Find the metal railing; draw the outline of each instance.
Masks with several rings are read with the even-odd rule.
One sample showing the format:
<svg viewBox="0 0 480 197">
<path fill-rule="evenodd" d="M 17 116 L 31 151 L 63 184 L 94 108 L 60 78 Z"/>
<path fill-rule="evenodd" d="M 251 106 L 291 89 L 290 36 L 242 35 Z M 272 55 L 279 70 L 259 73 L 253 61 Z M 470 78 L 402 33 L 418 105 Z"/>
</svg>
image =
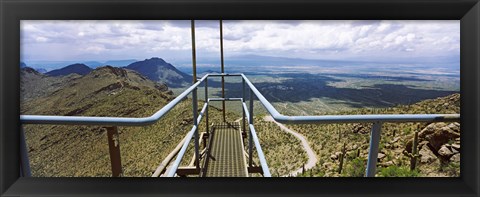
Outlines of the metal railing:
<svg viewBox="0 0 480 197">
<path fill-rule="evenodd" d="M 186 98 L 192 92 L 192 106 L 194 123 L 183 144 L 174 162 L 167 173 L 167 176 L 174 176 L 186 151 L 191 139 L 194 138 L 195 142 L 195 153 L 197 168 L 199 163 L 198 134 L 198 125 L 204 116 L 206 117 L 206 124 L 208 132 L 208 109 L 210 101 L 229 101 L 238 100 L 242 102 L 243 120 L 242 128 L 245 132 L 245 120 L 247 120 L 249 129 L 249 165 L 252 166 L 253 143 L 255 145 L 264 177 L 271 177 L 265 157 L 255 130 L 253 118 L 254 114 L 253 108 L 254 96 L 258 99 L 275 121 L 288 124 L 309 124 L 313 123 L 317 124 L 336 123 L 372 123 L 368 160 L 366 170 L 366 176 L 371 178 L 375 176 L 381 131 L 382 124 L 386 122 L 451 122 L 460 121 L 460 114 L 396 114 L 374 115 L 333 115 L 311 116 L 288 116 L 280 114 L 273 106 L 257 89 L 244 74 L 207 74 L 165 106 L 150 117 L 138 118 L 96 117 L 58 116 L 20 115 L 21 124 L 59 124 L 82 125 L 99 125 L 115 127 L 120 126 L 143 126 L 153 124 L 159 120 L 181 101 Z M 208 77 L 242 77 L 242 98 L 208 98 Z M 203 82 L 205 82 L 205 103 L 200 113 L 197 118 L 197 87 Z M 22 160 L 22 169 L 25 176 L 29 173 L 28 157 Z M 246 87 L 250 88 L 249 110 L 246 104 Z M 22 154 L 26 153 L 26 150 L 22 150 Z M 25 145 L 25 141 L 20 144 Z M 26 149 L 25 146 L 20 149 Z M 23 136 L 22 140 L 26 140 Z"/>
</svg>

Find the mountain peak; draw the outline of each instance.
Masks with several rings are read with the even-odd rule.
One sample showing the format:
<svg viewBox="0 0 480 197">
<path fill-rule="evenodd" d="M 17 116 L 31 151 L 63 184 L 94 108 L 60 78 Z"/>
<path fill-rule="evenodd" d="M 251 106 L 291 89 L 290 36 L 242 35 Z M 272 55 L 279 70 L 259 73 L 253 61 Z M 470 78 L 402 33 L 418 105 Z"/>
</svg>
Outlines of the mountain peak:
<svg viewBox="0 0 480 197">
<path fill-rule="evenodd" d="M 158 60 L 165 61 L 161 58 L 157 57 L 153 57 L 149 59 L 144 59 L 147 60 Z"/>
<path fill-rule="evenodd" d="M 22 67 L 21 70 L 21 72 L 30 73 L 38 75 L 41 75 L 39 72 L 34 69 L 30 67 Z"/>
<path fill-rule="evenodd" d="M 84 64 L 78 63 L 74 64 L 72 64 L 67 66 L 60 69 L 53 70 L 49 72 L 46 73 L 46 75 L 51 76 L 63 76 L 68 75 L 74 73 L 81 75 L 85 75 L 91 72 L 92 70 L 92 69 Z"/>
<path fill-rule="evenodd" d="M 171 64 L 158 57 L 154 57 L 141 61 L 135 62 L 129 65 L 125 68 L 136 71 L 141 74 L 153 81 L 165 83 L 170 87 L 181 87 L 187 84 L 191 81 L 191 76 L 188 75 L 182 72 L 177 69 Z"/>
</svg>

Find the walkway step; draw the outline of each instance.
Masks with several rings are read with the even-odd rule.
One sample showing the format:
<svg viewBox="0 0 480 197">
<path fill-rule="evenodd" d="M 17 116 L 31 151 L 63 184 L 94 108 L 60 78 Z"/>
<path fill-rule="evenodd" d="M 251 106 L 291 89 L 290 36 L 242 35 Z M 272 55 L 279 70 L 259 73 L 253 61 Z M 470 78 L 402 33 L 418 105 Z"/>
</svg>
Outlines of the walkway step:
<svg viewBox="0 0 480 197">
<path fill-rule="evenodd" d="M 213 125 L 213 131 L 212 135 L 210 151 L 207 158 L 205 165 L 206 165 L 206 172 L 204 175 L 208 177 L 247 177 L 247 172 L 245 159 L 243 151 L 243 140 L 241 135 L 240 126 L 236 121 L 232 123 L 217 123 Z"/>
</svg>

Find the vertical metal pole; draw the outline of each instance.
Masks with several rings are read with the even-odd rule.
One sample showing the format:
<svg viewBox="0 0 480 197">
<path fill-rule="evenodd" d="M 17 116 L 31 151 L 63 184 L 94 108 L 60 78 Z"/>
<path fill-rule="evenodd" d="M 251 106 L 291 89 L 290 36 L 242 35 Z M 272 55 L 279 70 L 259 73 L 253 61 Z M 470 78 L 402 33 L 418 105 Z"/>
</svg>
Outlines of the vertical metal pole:
<svg viewBox="0 0 480 197">
<path fill-rule="evenodd" d="M 21 166 L 20 172 L 22 177 L 31 177 L 31 172 L 29 159 L 28 154 L 28 145 L 27 147 L 24 131 L 23 126 L 21 127 L 20 136 L 20 144 L 21 164 L 20 168 Z"/>
<path fill-rule="evenodd" d="M 370 145 L 368 159 L 366 171 L 366 177 L 375 177 L 377 161 L 379 149 L 379 145 L 381 133 L 381 129 L 382 123 L 380 122 L 375 122 L 372 126 L 371 134 L 370 139 Z"/>
<path fill-rule="evenodd" d="M 208 98 L 208 76 L 205 80 L 205 101 L 207 104 L 205 111 L 205 115 L 206 127 L 206 132 L 208 135 L 209 131 L 209 127 L 208 112 L 209 107 Z"/>
<path fill-rule="evenodd" d="M 192 61 L 193 75 L 192 84 L 196 83 L 197 79 L 196 72 L 196 54 L 195 37 L 195 24 L 194 20 L 191 20 L 191 27 L 192 45 Z"/>
<path fill-rule="evenodd" d="M 112 176 L 114 177 L 118 177 L 122 176 L 122 169 L 121 160 L 120 149 L 119 140 L 118 129 L 115 125 L 111 127 L 106 127 L 108 139 L 109 149 L 110 158 L 111 162 Z"/>
<path fill-rule="evenodd" d="M 198 127 L 197 118 L 198 114 L 197 107 L 198 109 L 197 96 L 197 88 L 195 88 L 192 93 L 192 103 L 193 119 L 193 123 L 196 129 L 195 128 L 194 136 L 195 156 L 195 164 L 197 169 L 200 169 L 199 162 L 199 138 Z M 195 24 L 194 20 L 191 20 L 191 25 L 192 45 L 192 65 L 193 69 L 192 74 L 193 72 L 193 77 L 192 84 L 194 84 L 197 82 L 196 69 L 196 62 L 195 31 Z"/>
<path fill-rule="evenodd" d="M 246 79 L 242 78 L 242 99 L 243 101 L 241 102 L 245 103 L 246 101 L 245 90 L 246 92 L 245 87 L 245 80 Z M 246 119 L 245 110 L 242 106 L 242 113 L 243 111 L 242 116 L 243 114 L 242 121 L 243 119 L 242 124 L 242 130 L 245 134 L 246 131 L 246 129 L 245 125 L 246 127 L 245 121 L 246 123 L 245 117 Z"/>
<path fill-rule="evenodd" d="M 199 169 L 200 168 L 199 163 L 199 141 L 198 124 L 197 119 L 198 115 L 197 106 L 197 88 L 195 88 L 192 93 L 192 97 L 193 115 L 193 120 L 195 128 L 196 128 L 194 133 L 195 147 L 195 164 L 197 169 Z"/>
<path fill-rule="evenodd" d="M 221 19 L 220 22 L 220 42 L 221 60 L 221 73 L 224 74 L 224 62 L 223 45 L 223 24 Z M 225 102 L 225 100 L 222 101 L 223 117 L 223 122 L 226 122 Z M 224 83 L 224 76 L 222 76 L 222 98 L 225 98 Z"/>
<path fill-rule="evenodd" d="M 253 161 L 253 141 L 252 132 L 249 128 L 249 166 L 252 167 Z M 250 90 L 250 96 L 249 117 L 249 124 L 253 125 L 254 124 L 253 119 L 253 96 L 254 94 L 252 90 Z"/>
</svg>

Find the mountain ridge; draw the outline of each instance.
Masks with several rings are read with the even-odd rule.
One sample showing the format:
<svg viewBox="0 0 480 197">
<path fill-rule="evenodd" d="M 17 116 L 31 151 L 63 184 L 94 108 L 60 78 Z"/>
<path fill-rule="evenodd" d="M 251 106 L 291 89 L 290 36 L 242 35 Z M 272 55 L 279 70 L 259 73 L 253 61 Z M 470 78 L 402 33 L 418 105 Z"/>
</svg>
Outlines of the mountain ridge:
<svg viewBox="0 0 480 197">
<path fill-rule="evenodd" d="M 65 67 L 47 72 L 45 74 L 49 76 L 64 76 L 75 73 L 75 74 L 84 75 L 85 75 L 91 72 L 93 69 L 84 64 L 78 63 L 74 64 L 72 64 Z"/>
</svg>

